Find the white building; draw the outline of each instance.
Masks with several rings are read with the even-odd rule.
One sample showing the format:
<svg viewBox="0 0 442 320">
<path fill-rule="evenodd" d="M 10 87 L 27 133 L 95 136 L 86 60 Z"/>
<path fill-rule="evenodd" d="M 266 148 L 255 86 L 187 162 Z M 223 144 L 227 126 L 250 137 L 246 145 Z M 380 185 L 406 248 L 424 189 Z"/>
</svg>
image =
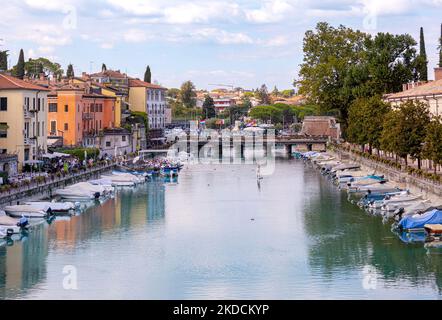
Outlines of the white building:
<svg viewBox="0 0 442 320">
<path fill-rule="evenodd" d="M 167 105 L 166 98 L 166 91 L 167 89 L 158 85 L 145 82 L 138 79 L 130 79 L 129 84 L 129 107 L 131 111 L 146 112 L 148 116 L 149 128 L 152 129 L 164 129 L 166 124 L 166 114 L 165 114 Z"/>
<path fill-rule="evenodd" d="M 104 130 L 102 136 L 100 136 L 100 145 L 101 155 L 107 154 L 108 155 L 115 156 L 124 155 L 133 152 L 135 148 L 134 149 L 132 138 L 132 134 L 128 130 L 124 129 L 107 129 L 109 130 Z"/>
</svg>

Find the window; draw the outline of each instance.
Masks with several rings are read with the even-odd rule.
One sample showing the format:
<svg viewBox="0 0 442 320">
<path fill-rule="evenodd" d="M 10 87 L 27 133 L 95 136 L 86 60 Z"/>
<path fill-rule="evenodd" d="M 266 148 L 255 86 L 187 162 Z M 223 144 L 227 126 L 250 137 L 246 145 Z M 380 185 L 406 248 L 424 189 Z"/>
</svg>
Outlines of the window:
<svg viewBox="0 0 442 320">
<path fill-rule="evenodd" d="M 44 105 L 45 107 L 45 100 L 46 99 L 42 98 L 42 109 L 43 113 L 45 110 Z"/>
<path fill-rule="evenodd" d="M 110 141 L 106 141 L 106 147 L 111 147 L 111 142 Z"/>
<path fill-rule="evenodd" d="M 51 134 L 56 134 L 57 129 L 56 126 L 56 121 L 51 121 Z"/>
<path fill-rule="evenodd" d="M 68 131 L 68 123 L 65 123 L 64 126 L 64 130 L 67 131 Z"/>
<path fill-rule="evenodd" d="M 49 103 L 49 112 L 57 112 L 57 103 Z"/>
<path fill-rule="evenodd" d="M 40 111 L 41 109 L 41 99 L 38 98 L 37 101 L 37 111 Z"/>
<path fill-rule="evenodd" d="M 125 142 L 126 140 L 126 136 L 122 136 L 122 141 Z"/>
<path fill-rule="evenodd" d="M 7 123 L 0 123 L 0 138 L 7 138 L 7 131 L 8 127 Z"/>
<path fill-rule="evenodd" d="M 64 111 L 67 112 L 68 112 L 68 108 L 69 110 L 68 105 L 65 105 L 64 107 Z"/>
<path fill-rule="evenodd" d="M 7 111 L 7 98 L 5 97 L 1 97 L 0 100 L 0 111 Z"/>
</svg>

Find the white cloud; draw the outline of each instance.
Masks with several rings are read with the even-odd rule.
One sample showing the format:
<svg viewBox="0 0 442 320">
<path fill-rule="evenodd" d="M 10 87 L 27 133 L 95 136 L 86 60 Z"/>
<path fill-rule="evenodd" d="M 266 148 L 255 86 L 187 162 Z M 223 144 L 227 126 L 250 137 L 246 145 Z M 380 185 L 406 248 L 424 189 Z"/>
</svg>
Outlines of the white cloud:
<svg viewBox="0 0 442 320">
<path fill-rule="evenodd" d="M 288 36 L 282 35 L 278 35 L 274 37 L 267 40 L 263 42 L 264 45 L 270 47 L 280 47 L 285 46 L 290 43 L 290 40 Z"/>
<path fill-rule="evenodd" d="M 231 4 L 218 2 L 198 3 L 200 4 L 187 2 L 188 3 L 172 7 L 164 8 L 164 13 L 165 21 L 172 24 L 208 23 L 212 20 L 219 19 L 227 20 L 238 16 L 240 12 L 238 4 Z"/>
<path fill-rule="evenodd" d="M 292 12 L 294 8 L 292 4 L 288 1 L 284 0 L 266 0 L 262 6 L 262 7 L 258 9 L 246 10 L 245 13 L 247 20 L 254 23 L 268 23 L 277 22 L 281 20 L 286 16 Z"/>
<path fill-rule="evenodd" d="M 215 28 L 204 28 L 195 31 L 191 33 L 191 38 L 198 40 L 208 40 L 217 43 L 226 45 L 227 44 L 251 44 L 254 42 L 251 37 L 244 33 L 236 33 L 228 32 L 224 30 L 220 30 Z"/>
<path fill-rule="evenodd" d="M 148 37 L 145 31 L 138 29 L 131 29 L 124 33 L 123 38 L 126 42 L 133 43 L 140 43 L 146 41 Z"/>
</svg>

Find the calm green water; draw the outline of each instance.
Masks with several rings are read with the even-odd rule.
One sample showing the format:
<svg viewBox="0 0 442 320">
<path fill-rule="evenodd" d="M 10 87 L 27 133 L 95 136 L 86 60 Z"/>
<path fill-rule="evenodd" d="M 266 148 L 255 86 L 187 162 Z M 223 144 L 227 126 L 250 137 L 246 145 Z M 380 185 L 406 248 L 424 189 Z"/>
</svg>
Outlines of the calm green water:
<svg viewBox="0 0 442 320">
<path fill-rule="evenodd" d="M 184 169 L 176 185 L 152 182 L 133 190 L 120 191 L 116 197 L 69 220 L 60 220 L 40 226 L 26 239 L 11 246 L 0 246 L 0 298 L 17 299 L 300 299 L 388 299 L 440 299 L 442 295 L 442 255 L 427 252 L 423 245 L 405 245 L 391 233 L 389 224 L 383 224 L 381 218 L 369 216 L 347 201 L 346 194 L 338 190 L 315 170 L 297 161 L 282 160 L 277 162 L 275 174 L 264 179 L 259 190 L 254 166 L 197 166 Z M 66 275 L 62 272 L 67 265 L 75 267 L 77 279 L 77 290 L 66 290 L 63 286 Z"/>
</svg>

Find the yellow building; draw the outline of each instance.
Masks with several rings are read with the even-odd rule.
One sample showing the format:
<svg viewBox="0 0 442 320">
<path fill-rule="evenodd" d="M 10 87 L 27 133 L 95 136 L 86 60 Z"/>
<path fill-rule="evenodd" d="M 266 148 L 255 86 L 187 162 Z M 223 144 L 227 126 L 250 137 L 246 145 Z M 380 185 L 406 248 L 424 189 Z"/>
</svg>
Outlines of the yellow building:
<svg viewBox="0 0 442 320">
<path fill-rule="evenodd" d="M 0 153 L 17 154 L 20 169 L 26 161 L 37 160 L 40 155 L 47 152 L 47 117 L 48 89 L 35 85 L 5 74 L 0 74 Z"/>
<path fill-rule="evenodd" d="M 167 107 L 166 94 L 167 89 L 158 85 L 145 82 L 138 79 L 129 79 L 129 107 L 131 111 L 141 112 L 145 112 L 148 117 L 149 129 L 164 129 L 166 124 L 165 111 Z"/>
</svg>

